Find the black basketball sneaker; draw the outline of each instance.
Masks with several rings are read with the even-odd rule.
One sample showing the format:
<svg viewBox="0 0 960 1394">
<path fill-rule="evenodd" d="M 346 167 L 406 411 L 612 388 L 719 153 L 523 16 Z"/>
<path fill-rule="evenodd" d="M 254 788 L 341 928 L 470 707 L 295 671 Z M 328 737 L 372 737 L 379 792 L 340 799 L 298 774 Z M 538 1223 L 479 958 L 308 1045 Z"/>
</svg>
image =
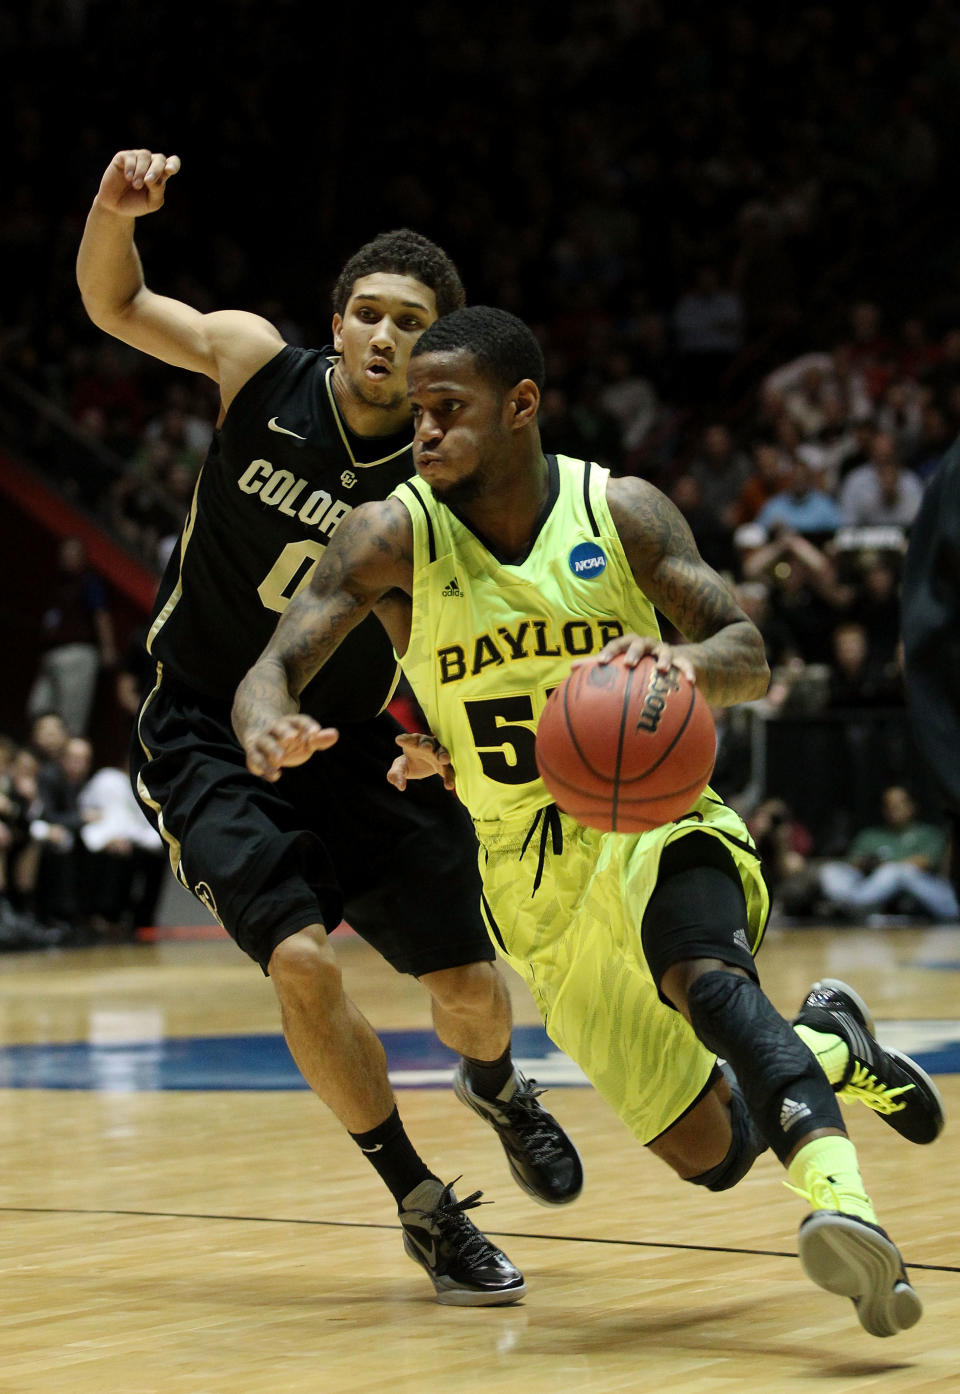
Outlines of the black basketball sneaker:
<svg viewBox="0 0 960 1394">
<path fill-rule="evenodd" d="M 842 981 L 826 978 L 812 985 L 793 1024 L 840 1036 L 849 1049 L 849 1062 L 844 1077 L 832 1087 L 844 1102 L 858 1101 L 877 1113 L 897 1132 L 911 1142 L 922 1145 L 934 1142 L 944 1126 L 943 1104 L 937 1088 L 923 1069 L 908 1056 L 893 1048 L 881 1046 L 874 1036 L 874 1020 L 866 1005 L 854 989 Z"/>
<path fill-rule="evenodd" d="M 454 1075 L 453 1087 L 457 1097 L 495 1129 L 506 1154 L 511 1172 L 518 1185 L 542 1205 L 558 1205 L 570 1203 L 580 1195 L 583 1187 L 583 1169 L 577 1150 L 556 1119 L 539 1105 L 538 1098 L 544 1091 L 535 1087 L 536 1081 L 526 1079 L 516 1068 L 505 1086 L 494 1100 L 485 1099 L 472 1090 L 467 1079 L 465 1063 L 461 1061 Z"/>
<path fill-rule="evenodd" d="M 399 1212 L 405 1252 L 426 1271 L 434 1285 L 437 1302 L 444 1305 L 467 1306 L 505 1305 L 518 1301 L 527 1292 L 523 1276 L 503 1253 L 480 1232 L 464 1212 L 480 1204 L 481 1191 L 475 1192 L 462 1201 L 456 1199 L 452 1183 L 448 1185 L 429 1177 L 405 1197 Z"/>
</svg>

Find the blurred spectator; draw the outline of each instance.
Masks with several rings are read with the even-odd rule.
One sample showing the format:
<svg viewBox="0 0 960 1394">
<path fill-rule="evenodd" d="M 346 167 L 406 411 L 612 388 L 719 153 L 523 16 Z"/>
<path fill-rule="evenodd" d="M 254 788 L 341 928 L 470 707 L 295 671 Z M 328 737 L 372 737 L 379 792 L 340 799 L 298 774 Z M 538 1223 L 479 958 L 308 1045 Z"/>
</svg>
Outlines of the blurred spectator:
<svg viewBox="0 0 960 1394">
<path fill-rule="evenodd" d="M 35 716 L 30 726 L 28 744 L 30 750 L 40 765 L 58 762 L 63 754 L 70 736 L 70 732 L 62 716 L 55 711 L 44 711 Z"/>
<path fill-rule="evenodd" d="M 870 462 L 853 469 L 846 477 L 841 487 L 838 503 L 842 522 L 846 526 L 858 527 L 894 525 L 909 528 L 919 508 L 923 490 L 920 481 L 909 471 L 901 467 L 894 439 L 889 433 L 878 431 L 873 436 Z"/>
<path fill-rule="evenodd" d="M 37 802 L 30 826 L 30 836 L 39 849 L 32 908 L 43 922 L 73 925 L 79 921 L 82 910 L 80 886 L 80 853 L 77 839 L 86 818 L 78 802 L 80 792 L 90 774 L 93 752 L 90 744 L 85 738 L 71 737 L 67 742 L 59 759 L 46 761 L 39 769 L 37 775 Z"/>
<path fill-rule="evenodd" d="M 836 504 L 831 496 L 815 486 L 813 475 L 809 466 L 799 455 L 794 460 L 787 487 L 768 500 L 757 516 L 756 524 L 770 534 L 776 534 L 782 531 L 817 535 L 832 534 L 839 524 L 840 516 Z"/>
<path fill-rule="evenodd" d="M 600 392 L 600 405 L 618 421 L 622 450 L 629 452 L 638 449 L 656 418 L 658 407 L 658 397 L 652 383 L 634 370 L 629 353 L 618 351 L 608 355 L 605 367 L 605 384 Z"/>
<path fill-rule="evenodd" d="M 870 649 L 884 665 L 891 665 L 895 660 L 900 628 L 899 563 L 885 553 L 868 551 L 860 557 L 858 574 L 853 579 L 854 597 L 848 611 L 849 618 L 861 624 L 866 632 Z"/>
<path fill-rule="evenodd" d="M 767 439 L 761 438 L 754 442 L 752 470 L 746 479 L 731 512 L 731 520 L 735 529 L 753 522 L 765 504 L 788 485 L 788 472 L 783 466 L 780 454 L 775 446 Z"/>
<path fill-rule="evenodd" d="M 888 786 L 882 793 L 883 824 L 862 829 L 852 840 L 843 860 L 825 862 L 819 869 L 821 889 L 831 909 L 852 918 L 881 913 L 920 913 L 936 922 L 953 922 L 959 917 L 955 891 L 943 873 L 947 852 L 947 835 L 941 828 L 919 821 L 913 796 L 902 786 Z"/>
<path fill-rule="evenodd" d="M 897 667 L 893 662 L 884 662 L 880 656 L 872 651 L 868 632 L 863 625 L 853 620 L 844 620 L 834 628 L 832 636 L 832 659 L 829 690 L 828 705 L 833 710 L 902 705 L 904 697 Z"/>
<path fill-rule="evenodd" d="M 93 775 L 78 794 L 78 805 L 84 820 L 80 829 L 80 902 L 84 920 L 95 935 L 111 939 L 131 938 L 137 928 L 153 925 L 167 860 L 161 838 L 145 819 L 132 791 L 127 773 L 119 769 L 104 766 Z"/>
<path fill-rule="evenodd" d="M 569 401 L 569 411 L 567 422 L 571 435 L 563 447 L 563 453 L 594 461 L 618 473 L 623 457 L 623 445 L 619 420 L 603 404 L 599 379 L 593 374 L 583 375 Z"/>
<path fill-rule="evenodd" d="M 741 492 L 752 471 L 749 457 L 736 446 L 729 428 L 723 422 L 713 421 L 701 432 L 696 452 L 684 471 L 697 485 L 701 507 L 706 517 L 695 532 L 700 550 L 711 565 L 721 571 L 732 569 L 735 557 L 732 536 L 738 517 L 738 509 Z"/>
<path fill-rule="evenodd" d="M 212 438 L 213 425 L 209 415 L 200 414 L 192 397 L 190 385 L 177 380 L 166 388 L 162 412 L 148 420 L 142 434 L 143 441 L 148 445 L 157 439 L 165 439 L 173 446 L 175 452 L 182 452 L 186 463 L 196 470 L 204 460 Z"/>
<path fill-rule="evenodd" d="M 9 834 L 6 849 L 6 893 L 17 908 L 23 908 L 31 903 L 35 884 L 40 847 L 30 837 L 30 823 L 39 813 L 39 798 L 37 780 L 39 764 L 36 756 L 27 748 L 15 749 L 10 760 L 9 769 L 3 781 L 5 815 L 4 820 Z"/>
<path fill-rule="evenodd" d="M 702 263 L 695 268 L 691 281 L 678 298 L 673 309 L 672 320 L 679 372 L 685 395 L 698 402 L 718 400 L 721 390 L 720 378 L 733 361 L 743 342 L 743 312 L 739 297 L 733 289 L 723 286 L 717 267 L 709 263 Z"/>
<path fill-rule="evenodd" d="M 932 399 L 934 404 L 946 409 L 952 391 L 960 384 L 960 327 L 951 327 L 943 336 L 937 361 L 925 371 L 923 380 L 932 393 Z"/>
<path fill-rule="evenodd" d="M 847 342 L 852 371 L 862 374 L 870 397 L 875 404 L 883 397 L 892 373 L 893 345 L 889 337 L 883 332 L 881 307 L 873 301 L 862 300 L 853 304 L 849 313 L 849 335 Z"/>
<path fill-rule="evenodd" d="M 756 528 L 756 535 L 744 540 L 745 528 L 740 534 L 742 572 L 744 581 L 768 580 L 771 617 L 789 637 L 788 647 L 779 657 L 782 662 L 796 657 L 803 663 L 829 664 L 831 656 L 829 637 L 839 612 L 843 611 L 852 599 L 852 589 L 840 580 L 832 557 L 814 542 L 795 533 L 785 532 L 766 542 L 762 529 Z M 746 540 L 755 545 L 744 546 Z"/>
<path fill-rule="evenodd" d="M 835 499 L 841 477 L 858 448 L 856 432 L 840 399 L 829 396 L 824 403 L 821 426 L 815 434 L 798 445 L 796 454 L 808 464 L 820 488 Z"/>
<path fill-rule="evenodd" d="M 106 588 L 101 578 L 89 565 L 85 543 L 78 537 L 67 537 L 60 544 L 58 561 L 59 573 L 48 608 L 43 615 L 43 636 L 45 648 L 27 703 L 28 716 L 53 711 L 62 717 L 72 734 L 83 735 L 86 731 L 95 693 L 99 669 L 113 666 L 116 657 L 112 621 L 107 603 Z"/>
<path fill-rule="evenodd" d="M 813 838 L 808 828 L 795 817 L 784 799 L 770 798 L 761 802 L 748 817 L 747 822 L 761 858 L 765 879 L 773 902 L 789 915 L 804 914 L 809 906 L 811 891 L 810 859 L 814 848 Z"/>
<path fill-rule="evenodd" d="M 909 454 L 905 458 L 905 462 L 914 472 L 922 484 L 926 484 L 953 443 L 955 436 L 942 408 L 931 403 L 923 409 L 920 431 L 911 444 Z"/>
<path fill-rule="evenodd" d="M 146 651 L 147 627 L 143 624 L 136 627 L 129 636 L 126 646 L 118 664 L 116 679 L 116 696 L 119 707 L 133 718 L 138 714 L 142 699 L 146 692 L 148 681 L 156 681 L 156 663 Z"/>
<path fill-rule="evenodd" d="M 123 456 L 127 455 L 130 442 L 136 439 L 143 423 L 144 405 L 137 367 L 130 362 L 131 354 L 121 345 L 100 341 L 93 353 L 88 355 L 82 373 L 75 381 L 70 408 L 76 422 L 83 422 L 90 410 L 101 413 L 104 424 L 104 444 Z"/>
</svg>

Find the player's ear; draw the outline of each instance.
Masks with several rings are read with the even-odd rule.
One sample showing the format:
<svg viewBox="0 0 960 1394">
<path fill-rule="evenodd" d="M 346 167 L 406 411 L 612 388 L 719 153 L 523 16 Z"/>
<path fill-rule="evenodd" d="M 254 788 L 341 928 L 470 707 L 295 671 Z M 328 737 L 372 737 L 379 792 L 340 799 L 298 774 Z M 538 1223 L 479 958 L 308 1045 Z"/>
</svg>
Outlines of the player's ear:
<svg viewBox="0 0 960 1394">
<path fill-rule="evenodd" d="M 343 345 L 342 334 L 343 319 L 339 313 L 334 313 L 332 321 L 333 342 L 335 351 L 338 353 L 342 352 Z"/>
<path fill-rule="evenodd" d="M 540 399 L 540 390 L 532 379 L 522 379 L 512 390 L 510 395 L 511 427 L 518 430 L 526 427 L 536 420 Z"/>
</svg>

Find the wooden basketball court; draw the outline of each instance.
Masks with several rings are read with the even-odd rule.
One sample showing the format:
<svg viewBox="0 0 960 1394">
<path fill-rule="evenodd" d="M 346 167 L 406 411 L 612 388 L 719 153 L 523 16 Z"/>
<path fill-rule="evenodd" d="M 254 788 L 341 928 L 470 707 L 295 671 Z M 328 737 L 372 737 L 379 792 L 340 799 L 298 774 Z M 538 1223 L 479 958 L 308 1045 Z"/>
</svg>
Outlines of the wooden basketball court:
<svg viewBox="0 0 960 1394">
<path fill-rule="evenodd" d="M 257 1058 L 282 1059 L 272 988 L 230 942 L 179 942 L 3 957 L 0 993 L 0 1391 L 10 1394 L 311 1394 L 323 1391 L 544 1394 L 548 1391 L 669 1391 L 673 1394 L 836 1394 L 840 1391 L 956 1391 L 960 1386 L 960 1123 L 960 943 L 955 930 L 903 930 L 771 931 L 760 961 L 766 989 L 783 1013 L 792 1015 L 813 979 L 826 975 L 853 980 L 876 1014 L 880 1036 L 920 1055 L 941 1084 L 949 1115 L 946 1133 L 931 1149 L 912 1148 L 861 1106 L 846 1112 L 878 1213 L 900 1245 L 927 1310 L 916 1329 L 885 1342 L 863 1334 L 849 1303 L 812 1287 L 796 1260 L 796 1227 L 805 1212 L 768 1155 L 736 1190 L 716 1197 L 685 1184 L 640 1148 L 588 1087 L 556 1087 L 546 1101 L 576 1137 L 588 1172 L 585 1195 L 570 1209 L 541 1209 L 512 1184 L 497 1139 L 442 1086 L 444 1069 L 422 1072 L 428 1087 L 401 1088 L 400 1106 L 415 1142 L 439 1175 L 496 1203 L 473 1215 L 525 1272 L 529 1295 L 515 1308 L 457 1309 L 435 1305 L 427 1278 L 404 1255 L 390 1199 L 330 1116 L 276 1064 L 259 1080 Z M 378 1028 L 406 1041 L 407 1065 L 430 1043 L 426 997 L 350 937 L 339 943 L 349 991 Z M 517 1024 L 538 1021 L 522 985 L 512 979 Z M 405 1066 L 396 1073 L 403 1085 L 421 1077 Z"/>
</svg>

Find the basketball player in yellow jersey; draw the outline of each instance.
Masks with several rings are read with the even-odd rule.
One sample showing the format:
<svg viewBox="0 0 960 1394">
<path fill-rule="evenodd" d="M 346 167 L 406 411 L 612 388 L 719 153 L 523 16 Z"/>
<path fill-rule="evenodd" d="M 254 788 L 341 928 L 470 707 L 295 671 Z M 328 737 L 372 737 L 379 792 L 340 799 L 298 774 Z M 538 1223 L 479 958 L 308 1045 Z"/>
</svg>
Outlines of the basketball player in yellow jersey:
<svg viewBox="0 0 960 1394">
<path fill-rule="evenodd" d="M 631 665 L 650 652 L 663 671 L 674 665 L 699 684 L 709 703 L 727 705 L 761 696 L 769 680 L 761 636 L 699 554 L 680 513 L 650 484 L 542 452 L 536 419 L 544 364 L 533 334 L 515 317 L 483 306 L 453 312 L 424 334 L 411 354 L 407 383 L 414 412 L 417 478 L 400 485 L 390 499 L 358 509 L 342 524 L 307 590 L 289 605 L 269 645 L 236 692 L 233 721 L 251 770 L 270 781 L 330 743 L 331 733 L 298 712 L 298 695 L 353 626 L 373 609 L 384 624 L 432 727 L 432 736 L 398 738 L 405 751 L 389 774 L 395 784 L 436 772 L 457 788 L 474 818 L 480 842 L 484 913 L 491 938 L 529 983 L 552 1039 L 578 1063 L 639 1139 L 687 1180 L 717 1191 L 737 1183 L 768 1144 L 788 1170 L 789 1183 L 812 1207 L 800 1228 L 801 1260 L 815 1283 L 854 1300 L 861 1323 L 872 1335 L 890 1335 L 917 1322 L 922 1310 L 894 1244 L 878 1224 L 834 1095 L 862 1099 L 909 1141 L 932 1142 L 943 1122 L 937 1090 L 915 1062 L 878 1046 L 866 1006 L 851 987 L 831 980 L 814 985 L 793 1026 L 777 1014 L 759 986 L 754 960 L 768 906 L 755 849 L 741 820 L 710 789 L 682 820 L 644 834 L 603 834 L 579 825 L 554 807 L 533 762 L 534 732 L 547 694 L 585 654 L 624 655 Z M 659 637 L 655 607 L 687 640 L 672 646 Z"/>
</svg>

